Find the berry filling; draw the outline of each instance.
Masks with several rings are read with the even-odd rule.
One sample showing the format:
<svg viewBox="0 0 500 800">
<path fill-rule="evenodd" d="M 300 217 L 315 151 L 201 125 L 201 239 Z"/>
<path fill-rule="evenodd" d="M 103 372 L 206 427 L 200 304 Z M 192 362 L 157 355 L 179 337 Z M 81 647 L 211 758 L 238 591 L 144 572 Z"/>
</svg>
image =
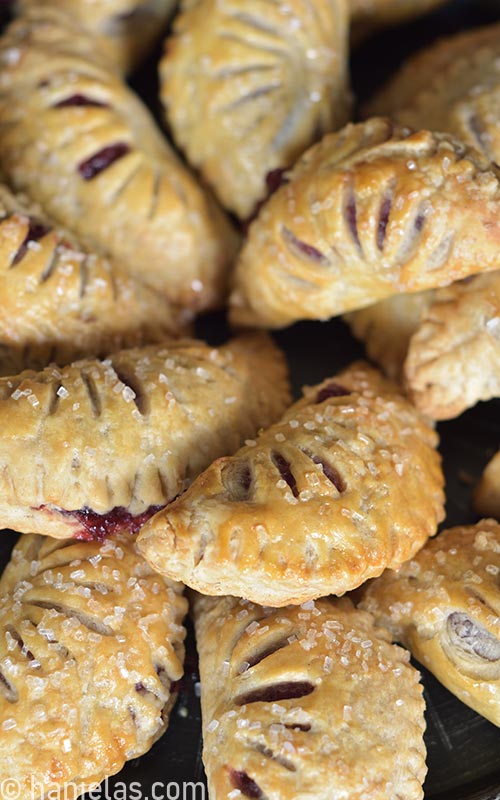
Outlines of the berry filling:
<svg viewBox="0 0 500 800">
<path fill-rule="evenodd" d="M 119 142 L 102 149 L 78 165 L 78 170 L 81 176 L 87 181 L 91 180 L 118 160 L 130 152 L 130 148 L 127 143 Z"/>
<path fill-rule="evenodd" d="M 71 518 L 81 524 L 81 529 L 74 535 L 75 539 L 86 541 L 102 541 L 106 538 L 124 530 L 128 531 L 133 534 L 137 533 L 144 524 L 155 514 L 165 506 L 151 506 L 143 513 L 135 516 L 129 513 L 126 508 L 119 506 L 114 508 L 106 514 L 100 514 L 87 507 L 76 510 L 57 509 L 57 513 Z M 40 506 L 38 510 L 44 510 L 47 506 Z M 54 509 L 47 509 L 52 513 Z"/>
</svg>

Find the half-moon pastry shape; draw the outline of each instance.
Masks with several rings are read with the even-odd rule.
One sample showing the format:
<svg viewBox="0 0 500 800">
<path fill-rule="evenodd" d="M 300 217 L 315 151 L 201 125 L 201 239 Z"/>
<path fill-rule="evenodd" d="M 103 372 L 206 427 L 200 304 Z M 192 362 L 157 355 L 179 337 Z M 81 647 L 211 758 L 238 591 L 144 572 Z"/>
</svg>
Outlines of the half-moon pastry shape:
<svg viewBox="0 0 500 800">
<path fill-rule="evenodd" d="M 0 787 L 16 786 L 20 796 L 41 800 L 49 797 L 73 800 L 122 768 L 125 762 L 148 751 L 166 728 L 183 670 L 185 632 L 182 622 L 187 607 L 180 585 L 171 583 L 152 572 L 136 550 L 134 539 L 128 531 L 103 543 L 60 541 L 37 535 L 22 536 L 0 581 L 0 721 L 2 756 L 0 763 Z"/>
<path fill-rule="evenodd" d="M 435 675 L 439 681 L 462 701 L 496 725 L 500 727 L 500 592 L 498 586 L 498 576 L 500 572 L 500 526 L 494 520 L 483 520 L 475 525 L 448 529 L 426 545 L 415 557 L 396 572 L 389 570 L 368 585 L 362 605 L 376 617 L 378 623 L 390 630 L 397 639 L 410 649 L 414 657 Z"/>
<path fill-rule="evenodd" d="M 38 373 L 27 371 L 11 378 L 0 378 L 0 424 L 3 432 L 0 442 L 0 527 L 27 532 L 31 530 L 55 537 L 100 538 L 122 528 L 136 531 L 149 516 L 177 496 L 214 458 L 235 451 L 244 440 L 279 417 L 289 401 L 286 367 L 281 353 L 266 336 L 245 335 L 217 349 L 195 340 L 180 340 L 138 349 L 120 351 L 103 361 L 89 358 L 61 368 L 50 366 Z"/>
<path fill-rule="evenodd" d="M 359 363 L 311 389 L 278 422 L 231 457 L 218 459 L 196 479 L 188 491 L 149 521 L 139 533 L 138 547 L 153 568 L 208 595 L 236 595 L 259 603 L 279 606 L 306 601 L 329 594 L 344 594 L 390 566 L 397 567 L 421 548 L 443 517 L 443 480 L 435 432 L 404 397 L 374 369 Z"/>
<path fill-rule="evenodd" d="M 500 198 L 500 168 L 476 151 L 469 149 L 446 134 L 395 127 L 386 119 L 375 118 L 326 136 L 301 157 L 283 184 L 267 201 L 250 227 L 248 237 L 237 262 L 232 300 L 232 319 L 235 324 L 281 327 L 300 319 L 326 319 L 404 292 L 415 292 L 442 286 L 474 273 L 495 269 L 498 265 Z"/>
</svg>

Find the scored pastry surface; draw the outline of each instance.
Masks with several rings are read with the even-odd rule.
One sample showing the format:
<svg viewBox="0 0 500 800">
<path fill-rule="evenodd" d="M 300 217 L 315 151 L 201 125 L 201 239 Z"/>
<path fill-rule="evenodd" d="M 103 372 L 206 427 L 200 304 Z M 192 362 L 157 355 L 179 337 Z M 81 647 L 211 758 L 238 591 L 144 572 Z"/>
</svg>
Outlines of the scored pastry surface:
<svg viewBox="0 0 500 800">
<path fill-rule="evenodd" d="M 500 525 L 492 520 L 483 520 L 475 525 L 448 529 L 440 534 L 396 572 L 389 570 L 368 585 L 361 605 L 375 616 L 377 622 L 391 631 L 397 640 L 409 648 L 416 659 L 430 670 L 457 698 L 500 727 L 500 592 L 498 586 L 500 570 Z"/>
<path fill-rule="evenodd" d="M 31 208 L 0 184 L 0 290 L 2 301 L 0 305 L 0 375 L 14 375 L 26 368 L 42 368 L 52 361 L 63 365 L 84 355 L 106 355 L 121 348 L 154 342 L 186 330 L 187 319 L 156 292 L 135 280 L 120 266 L 79 247 L 63 232 L 58 230 L 36 209 Z"/>
<path fill-rule="evenodd" d="M 138 349 L 120 351 L 104 361 L 86 359 L 62 368 L 51 366 L 39 373 L 27 371 L 14 378 L 0 378 L 0 418 L 4 432 L 0 444 L 0 525 L 24 532 L 34 531 L 58 537 L 98 538 L 125 525 L 137 530 L 146 517 L 178 495 L 192 479 L 216 457 L 236 450 L 243 440 L 280 417 L 289 399 L 286 369 L 282 355 L 266 336 L 245 335 L 217 349 L 195 340 L 180 340 Z"/>
<path fill-rule="evenodd" d="M 452 284 L 435 292 L 433 301 L 422 317 L 418 328 L 412 337 L 404 367 L 405 379 L 412 401 L 426 414 L 436 420 L 454 418 L 479 401 L 500 396 L 500 272 L 496 271 L 488 274 L 472 276 L 469 280 Z"/>
<path fill-rule="evenodd" d="M 193 165 L 199 168 L 224 205 L 243 218 L 248 218 L 267 193 L 266 176 L 274 170 L 291 165 L 307 146 L 326 132 L 342 126 L 348 120 L 350 101 L 347 83 L 347 48 L 348 18 L 346 0 L 295 0 L 270 3 L 265 0 L 187 0 L 176 20 L 172 36 L 167 40 L 164 58 L 161 63 L 162 97 L 173 134 Z"/>
<path fill-rule="evenodd" d="M 137 552 L 133 537 L 128 532 L 102 543 L 63 541 L 37 535 L 22 536 L 0 581 L 0 721 L 2 748 L 0 764 L 0 786 L 7 786 L 9 781 L 19 783 L 19 797 L 74 799 L 121 769 L 126 761 L 146 753 L 165 730 L 183 670 L 185 632 L 182 622 L 187 609 L 181 586 L 164 580 L 152 571 Z"/>
<path fill-rule="evenodd" d="M 13 22 L 0 40 L 0 163 L 9 181 L 42 205 L 53 219 L 66 227 L 89 246 L 119 262 L 133 274 L 176 303 L 197 310 L 222 304 L 226 288 L 227 272 L 236 247 L 236 237 L 220 209 L 178 159 L 147 110 L 114 69 L 98 39 L 84 32 L 69 15 L 42 7 Z"/>
<path fill-rule="evenodd" d="M 106 49 L 109 57 L 119 68 L 128 72 L 144 58 L 155 44 L 162 30 L 175 7 L 175 0 L 45 0 L 45 5 L 68 12 L 93 36 L 98 35 L 104 37 Z M 39 7 L 39 0 L 17 0 L 17 4 L 22 12 Z"/>
<path fill-rule="evenodd" d="M 305 601 L 328 594 L 342 594 L 383 571 L 387 565 L 398 566 L 413 555 L 435 531 L 443 515 L 443 481 L 435 432 L 396 388 L 367 365 L 355 364 L 336 377 L 306 391 L 305 397 L 292 406 L 281 420 L 231 457 L 218 459 L 200 475 L 187 492 L 145 524 L 139 535 L 138 547 L 155 569 L 209 595 L 229 594 L 276 606 Z"/>
<path fill-rule="evenodd" d="M 300 319 L 324 319 L 369 305 L 398 293 L 415 292 L 441 286 L 475 273 L 494 269 L 498 263 L 500 196 L 500 169 L 475 150 L 469 149 L 448 135 L 393 126 L 388 119 L 375 118 L 356 125 L 347 125 L 340 133 L 326 135 L 320 143 L 307 150 L 289 174 L 285 174 L 285 183 L 272 195 L 250 227 L 248 237 L 237 261 L 232 299 L 232 319 L 235 324 L 281 327 Z"/>
<path fill-rule="evenodd" d="M 387 114 L 400 123 L 416 128 L 444 131 L 451 133 L 470 146 L 482 151 L 488 159 L 496 162 L 500 161 L 500 135 L 498 121 L 500 114 L 500 73 L 498 66 L 500 55 L 500 23 L 482 28 L 470 30 L 442 40 L 408 59 L 396 75 L 374 98 L 368 107 L 369 113 Z"/>
<path fill-rule="evenodd" d="M 418 672 L 408 662 L 408 653 L 392 644 L 387 633 L 374 625 L 370 615 L 355 609 L 350 601 L 323 599 L 306 605 L 275 610 L 228 597 L 215 599 L 199 596 L 193 602 L 200 666 L 204 753 L 210 796 L 215 800 L 236 797 L 268 798 L 274 800 L 330 800 L 335 796 L 346 800 L 402 798 L 416 800 L 423 797 L 422 782 L 426 773 L 424 740 L 424 703 Z"/>
</svg>

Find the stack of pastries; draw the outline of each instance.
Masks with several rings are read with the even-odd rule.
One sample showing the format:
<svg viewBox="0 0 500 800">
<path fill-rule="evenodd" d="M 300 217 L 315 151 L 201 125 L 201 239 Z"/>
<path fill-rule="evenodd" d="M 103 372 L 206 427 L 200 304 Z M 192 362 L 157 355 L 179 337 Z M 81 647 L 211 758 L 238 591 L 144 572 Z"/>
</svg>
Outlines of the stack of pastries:
<svg viewBox="0 0 500 800">
<path fill-rule="evenodd" d="M 0 800 L 13 780 L 21 797 L 75 799 L 150 749 L 167 727 L 183 673 L 186 613 L 192 614 L 200 663 L 205 768 L 211 800 L 421 800 L 426 772 L 424 697 L 414 657 L 465 703 L 500 727 L 500 525 L 493 519 L 436 533 L 445 516 L 444 479 L 435 422 L 456 417 L 479 401 L 500 396 L 500 28 L 496 25 L 454 36 L 411 58 L 355 120 L 348 65 L 349 49 L 374 31 L 429 12 L 446 0 L 182 0 L 177 13 L 172 0 L 18 0 L 0 40 L 0 413 L 0 526 L 21 533 L 0 583 Z M 342 316 L 375 365 L 357 360 L 332 374 L 327 350 L 323 379 L 292 400 L 286 357 L 267 330 Z M 172 142 L 126 79 L 165 34 L 159 69 L 163 120 Z M 500 518 L 500 456 L 489 465 L 474 494 L 477 511 Z M 226 309 L 232 335 L 216 347 L 195 337 L 196 315 Z"/>
</svg>

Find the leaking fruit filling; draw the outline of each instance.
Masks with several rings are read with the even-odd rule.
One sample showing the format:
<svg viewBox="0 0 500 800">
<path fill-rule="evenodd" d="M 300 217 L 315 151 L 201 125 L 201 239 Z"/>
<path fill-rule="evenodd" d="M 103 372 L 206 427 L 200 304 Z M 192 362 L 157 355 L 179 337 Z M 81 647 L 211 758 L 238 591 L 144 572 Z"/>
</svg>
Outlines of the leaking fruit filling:
<svg viewBox="0 0 500 800">
<path fill-rule="evenodd" d="M 20 262 L 27 252 L 30 242 L 37 242 L 39 241 L 50 232 L 51 228 L 43 223 L 33 218 L 29 220 L 28 230 L 23 241 L 17 251 L 12 261 L 11 266 L 14 266 Z"/>
<path fill-rule="evenodd" d="M 244 771 L 233 770 L 231 772 L 231 781 L 234 787 L 240 791 L 245 797 L 254 798 L 258 800 L 263 797 L 262 791 L 256 782 Z"/>
<path fill-rule="evenodd" d="M 114 144 L 107 146 L 94 154 L 79 164 L 78 169 L 81 176 L 87 181 L 91 180 L 118 160 L 130 152 L 129 144 L 122 142 Z"/>
<path fill-rule="evenodd" d="M 334 382 L 330 382 L 319 391 L 316 400 L 317 404 L 321 403 L 328 399 L 335 397 L 345 396 L 351 393 L 348 389 Z"/>
<path fill-rule="evenodd" d="M 57 513 L 71 518 L 81 524 L 81 529 L 73 538 L 84 541 L 102 541 L 106 538 L 124 530 L 135 533 L 155 514 L 165 506 L 151 506 L 141 514 L 133 516 L 126 508 L 119 506 L 104 514 L 100 514 L 87 507 L 76 510 L 57 509 Z M 54 509 L 49 509 L 45 506 L 40 506 L 38 510 L 46 510 L 52 513 Z"/>
<path fill-rule="evenodd" d="M 289 699 L 295 699 L 309 695 L 314 691 L 315 685 L 308 681 L 290 681 L 286 682 L 273 684 L 256 689 L 248 692 L 235 699 L 235 704 L 239 706 L 250 704 L 256 702 L 269 702 L 273 703 Z"/>
<path fill-rule="evenodd" d="M 89 97 L 85 95 L 77 93 L 60 101 L 52 106 L 55 108 L 78 107 L 86 107 L 109 108 L 108 104 Z"/>
</svg>

